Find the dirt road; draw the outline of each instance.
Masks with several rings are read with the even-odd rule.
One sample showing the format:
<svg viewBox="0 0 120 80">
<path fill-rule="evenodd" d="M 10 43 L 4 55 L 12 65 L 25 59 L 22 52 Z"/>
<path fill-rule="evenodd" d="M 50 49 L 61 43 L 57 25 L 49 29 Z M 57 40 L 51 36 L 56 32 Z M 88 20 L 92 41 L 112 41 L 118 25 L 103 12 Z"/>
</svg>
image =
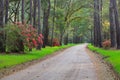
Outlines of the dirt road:
<svg viewBox="0 0 120 80">
<path fill-rule="evenodd" d="M 105 78 L 101 78 L 96 75 L 99 75 L 99 69 L 97 72 L 96 66 L 90 56 L 89 54 L 88 56 L 88 51 L 86 51 L 86 44 L 82 44 L 84 45 L 80 45 L 69 48 L 65 50 L 59 54 L 53 57 L 36 64 L 32 66 L 28 67 L 28 68 L 15 73 L 5 77 L 1 79 L 0 80 L 113 80 L 113 78 L 111 78 L 111 75 L 106 75 L 104 76 L 103 74 L 103 77 L 107 77 Z M 109 73 L 110 72 L 106 73 L 109 74 Z M 102 70 L 102 65 L 101 68 Z M 98 62 L 97 64 L 99 64 Z M 107 79 L 108 78 L 110 79 Z"/>
</svg>

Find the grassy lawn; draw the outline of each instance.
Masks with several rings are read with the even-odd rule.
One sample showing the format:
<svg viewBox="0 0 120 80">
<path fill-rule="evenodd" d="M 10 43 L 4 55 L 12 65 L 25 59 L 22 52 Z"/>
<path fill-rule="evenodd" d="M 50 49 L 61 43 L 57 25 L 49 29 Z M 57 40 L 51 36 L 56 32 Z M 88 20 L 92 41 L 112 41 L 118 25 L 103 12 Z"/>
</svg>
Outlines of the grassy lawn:
<svg viewBox="0 0 120 80">
<path fill-rule="evenodd" d="M 99 53 L 103 56 L 106 57 L 106 56 L 108 57 L 104 59 L 109 62 L 111 64 L 112 64 L 113 67 L 116 72 L 120 75 L 120 50 L 107 50 L 100 48 L 95 47 L 90 44 L 89 43 L 88 48 L 91 50 Z"/>
<path fill-rule="evenodd" d="M 12 55 L 14 54 L 10 54 L 4 55 L 0 54 L 0 69 L 1 69 L 13 66 L 23 63 L 33 60 L 38 59 L 40 59 L 55 52 L 56 51 L 60 50 L 64 48 L 71 47 L 69 46 L 74 46 L 74 44 L 70 44 L 68 45 L 57 47 L 47 47 L 41 50 L 42 51 L 36 50 L 31 51 L 33 52 L 28 52 L 27 54 L 23 54 L 19 55 L 20 54 L 16 54 Z"/>
</svg>

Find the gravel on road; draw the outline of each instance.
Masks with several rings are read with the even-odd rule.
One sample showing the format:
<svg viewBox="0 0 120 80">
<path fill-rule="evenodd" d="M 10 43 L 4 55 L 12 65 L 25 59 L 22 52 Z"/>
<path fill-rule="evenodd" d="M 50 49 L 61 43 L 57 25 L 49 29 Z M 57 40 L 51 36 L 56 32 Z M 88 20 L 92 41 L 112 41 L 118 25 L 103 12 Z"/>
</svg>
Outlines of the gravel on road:
<svg viewBox="0 0 120 80">
<path fill-rule="evenodd" d="M 67 49 L 63 51 L 59 54 L 47 59 L 43 61 L 28 67 L 28 68 L 25 69 L 14 73 L 1 79 L 0 80 L 114 80 L 112 76 L 109 74 L 111 73 L 103 70 L 106 70 L 105 65 L 101 65 L 101 63 L 98 59 L 97 61 L 98 58 L 87 50 L 86 49 L 87 44 L 81 44 Z M 100 75 L 102 76 L 97 76 Z M 107 75 L 104 75 L 105 74 Z"/>
</svg>

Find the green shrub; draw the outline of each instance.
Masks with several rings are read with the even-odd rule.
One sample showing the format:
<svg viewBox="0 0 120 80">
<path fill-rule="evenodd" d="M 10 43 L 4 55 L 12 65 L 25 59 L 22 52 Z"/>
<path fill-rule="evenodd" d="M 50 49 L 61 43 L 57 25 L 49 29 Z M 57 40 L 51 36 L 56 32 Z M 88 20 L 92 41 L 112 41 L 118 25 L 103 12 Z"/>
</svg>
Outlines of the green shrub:
<svg viewBox="0 0 120 80">
<path fill-rule="evenodd" d="M 6 35 L 6 51 L 9 52 L 25 52 L 23 51 L 27 49 L 32 50 L 32 48 L 35 48 L 39 46 L 42 46 L 43 42 L 43 38 L 42 34 L 39 34 L 39 36 L 36 28 L 32 28 L 34 27 L 31 25 L 29 25 L 25 23 L 23 24 L 19 22 L 16 22 L 18 23 L 6 25 L 5 30 L 4 28 Z"/>
<path fill-rule="evenodd" d="M 10 25 L 6 25 L 5 29 L 6 37 L 6 51 L 9 52 L 19 52 L 20 50 L 20 46 L 22 43 L 23 36 L 22 38 L 20 31 L 20 30 L 17 26 L 13 24 L 8 24 Z M 21 44 L 20 45 L 20 43 L 21 43 Z"/>
</svg>

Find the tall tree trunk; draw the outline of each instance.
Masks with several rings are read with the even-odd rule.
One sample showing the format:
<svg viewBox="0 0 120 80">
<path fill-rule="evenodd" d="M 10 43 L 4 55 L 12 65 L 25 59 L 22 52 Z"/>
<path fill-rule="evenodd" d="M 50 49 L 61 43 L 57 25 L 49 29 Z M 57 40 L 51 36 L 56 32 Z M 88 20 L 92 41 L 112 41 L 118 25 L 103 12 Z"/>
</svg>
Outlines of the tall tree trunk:
<svg viewBox="0 0 120 80">
<path fill-rule="evenodd" d="M 97 41 L 98 47 L 102 47 L 101 42 L 102 44 L 101 33 L 101 14 L 100 16 L 101 11 L 100 0 L 97 0 L 97 12 L 98 10 L 97 17 L 98 17 L 97 20 L 98 18 L 97 22 L 98 20 L 97 25 L 97 32 L 98 32 L 97 36 L 98 38 L 97 39 L 98 43 Z"/>
<path fill-rule="evenodd" d="M 68 31 L 67 33 L 64 40 L 64 44 L 67 45 L 68 43 Z"/>
<path fill-rule="evenodd" d="M 60 45 L 62 45 L 63 37 L 62 32 L 60 35 Z"/>
<path fill-rule="evenodd" d="M 102 26 L 103 21 L 102 18 L 103 20 L 102 16 L 103 12 L 102 14 L 103 8 L 103 0 L 101 0 L 99 1 L 99 5 L 100 17 L 100 37 L 101 35 L 100 39 L 101 37 L 101 42 L 100 46 L 102 47 L 102 41 L 103 39 L 102 34 L 102 30 L 103 24 Z"/>
<path fill-rule="evenodd" d="M 24 16 L 25 12 L 25 2 L 26 1 L 22 0 L 22 5 L 21 16 L 21 20 L 24 25 L 24 20 L 25 20 Z"/>
<path fill-rule="evenodd" d="M 40 14 L 41 8 L 41 0 L 38 0 L 38 34 L 41 34 L 41 19 L 40 15 L 42 14 Z"/>
<path fill-rule="evenodd" d="M 33 0 L 34 7 L 33 18 L 33 27 L 36 28 L 36 14 L 37 4 L 37 0 Z"/>
<path fill-rule="evenodd" d="M 111 47 L 115 48 L 116 46 L 116 27 L 115 22 L 115 18 L 114 14 L 115 16 L 114 12 L 112 0 L 110 0 L 109 12 L 110 22 L 110 31 L 111 43 Z"/>
<path fill-rule="evenodd" d="M 5 24 L 7 24 L 8 20 L 8 16 L 9 4 L 9 0 L 6 0 L 5 4 L 6 8 L 5 17 Z"/>
<path fill-rule="evenodd" d="M 73 36 L 74 34 L 73 39 L 73 43 L 75 43 L 76 45 L 77 41 L 77 32 L 76 34 L 78 27 L 79 26 L 75 26 L 74 29 L 74 31 Z"/>
<path fill-rule="evenodd" d="M 17 9 L 15 9 L 14 14 L 14 22 L 18 21 L 17 20 Z M 15 8 L 17 4 L 18 3 L 14 3 Z M 22 14 L 21 17 L 22 18 Z M 22 21 L 22 19 L 20 20 Z M 22 13 L 22 12 L 21 11 L 21 13 Z"/>
<path fill-rule="evenodd" d="M 41 0 L 38 0 L 38 35 L 41 34 L 41 19 L 40 17 L 41 13 L 40 15 L 41 7 Z M 40 50 L 42 45 L 40 44 L 39 43 L 37 49 Z"/>
<path fill-rule="evenodd" d="M 98 47 L 102 47 L 101 42 L 102 44 L 101 33 L 101 19 L 100 15 L 101 11 L 100 8 L 101 10 L 100 6 L 101 8 L 100 4 L 100 0 L 94 0 L 94 45 Z"/>
<path fill-rule="evenodd" d="M 44 9 L 43 20 L 43 29 L 44 41 L 43 47 L 45 48 L 46 45 L 48 45 L 48 41 L 49 29 L 48 27 L 49 23 L 48 21 L 50 12 L 50 0 L 48 0 L 48 5 L 47 9 Z"/>
<path fill-rule="evenodd" d="M 4 14 L 4 0 L 0 0 L 0 29 L 3 29 L 4 21 L 3 22 Z M 5 48 L 4 39 L 4 31 L 0 31 L 0 52 L 5 52 Z"/>
<path fill-rule="evenodd" d="M 21 19 L 23 25 L 25 20 L 24 14 L 25 16 L 25 0 L 22 0 L 22 4 L 20 5 L 22 5 L 21 14 Z M 20 44 L 18 46 L 19 52 L 24 52 L 24 48 L 23 41 L 21 38 L 18 42 Z M 19 3 L 18 4 L 19 6 Z M 16 11 L 16 13 L 17 13 L 17 12 Z"/>
<path fill-rule="evenodd" d="M 30 0 L 30 23 L 32 26 L 32 3 L 33 5 L 32 1 L 34 0 Z"/>
<path fill-rule="evenodd" d="M 97 8 L 97 4 L 96 0 L 94 0 L 94 45 L 97 46 L 97 32 L 96 28 L 97 22 L 96 24 L 97 20 L 97 10 L 96 6 Z"/>
<path fill-rule="evenodd" d="M 94 44 L 93 41 L 93 29 L 90 30 L 91 36 L 91 43 Z"/>
<path fill-rule="evenodd" d="M 69 44 L 68 43 L 68 36 L 69 38 L 68 34 L 68 30 L 65 32 L 67 32 L 65 38 L 65 45 Z M 67 27 L 69 27 L 69 22 L 66 23 Z"/>
<path fill-rule="evenodd" d="M 118 0 L 118 11 L 120 14 L 120 0 Z M 120 20 L 120 15 L 119 18 Z"/>
<path fill-rule="evenodd" d="M 16 12 L 17 16 L 17 22 L 21 21 L 20 20 L 19 18 L 20 18 L 19 16 L 20 12 L 19 10 L 20 6 L 20 1 L 19 1 L 16 9 L 17 13 Z"/>
<path fill-rule="evenodd" d="M 116 2 L 116 0 L 112 0 L 111 2 L 113 3 L 113 7 L 115 16 L 115 22 L 116 28 L 116 32 L 117 44 L 117 49 L 120 49 L 120 26 L 119 19 L 118 10 Z"/>
<path fill-rule="evenodd" d="M 14 15 L 14 22 L 18 21 L 19 23 L 19 12 L 20 2 L 22 1 L 18 1 L 18 3 L 15 3 L 15 6 L 18 6 L 15 8 Z M 24 15 L 21 15 L 21 22 L 22 20 L 22 16 Z M 22 13 L 22 12 L 21 11 L 21 13 Z"/>
<path fill-rule="evenodd" d="M 54 0 L 54 9 L 53 20 L 52 33 L 51 42 L 51 46 L 53 46 L 53 43 L 54 33 L 55 21 L 55 14 L 56 10 L 55 12 L 56 8 L 55 10 L 56 0 Z"/>
</svg>

